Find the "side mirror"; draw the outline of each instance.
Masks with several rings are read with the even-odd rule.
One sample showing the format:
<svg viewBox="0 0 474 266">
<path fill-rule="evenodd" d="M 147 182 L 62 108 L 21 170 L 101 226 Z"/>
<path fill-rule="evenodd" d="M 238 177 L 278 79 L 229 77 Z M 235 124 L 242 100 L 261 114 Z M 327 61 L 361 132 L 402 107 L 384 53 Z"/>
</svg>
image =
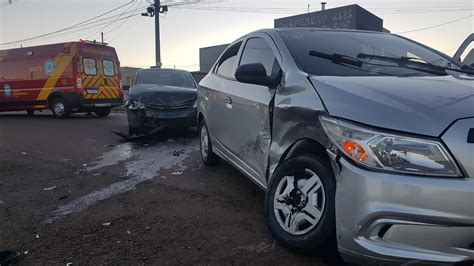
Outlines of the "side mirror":
<svg viewBox="0 0 474 266">
<path fill-rule="evenodd" d="M 239 82 L 252 84 L 265 86 L 273 88 L 278 84 L 278 77 L 271 77 L 267 76 L 266 70 L 262 63 L 253 63 L 251 64 L 247 64 L 239 66 L 236 71 L 235 77 Z"/>
</svg>

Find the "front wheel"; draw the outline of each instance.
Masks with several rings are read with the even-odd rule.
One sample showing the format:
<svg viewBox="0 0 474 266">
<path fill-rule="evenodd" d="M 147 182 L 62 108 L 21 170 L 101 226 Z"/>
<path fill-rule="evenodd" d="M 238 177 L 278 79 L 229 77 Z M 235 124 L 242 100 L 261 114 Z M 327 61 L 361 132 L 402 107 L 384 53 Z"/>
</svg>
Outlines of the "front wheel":
<svg viewBox="0 0 474 266">
<path fill-rule="evenodd" d="M 220 158 L 212 151 L 212 145 L 207 126 L 204 120 L 200 124 L 199 128 L 200 136 L 200 147 L 201 157 L 204 164 L 204 165 L 208 166 L 212 166 L 216 165 L 220 162 Z"/>
<path fill-rule="evenodd" d="M 94 112 L 97 116 L 102 117 L 107 117 L 111 112 L 111 108 L 106 108 L 104 109 L 98 109 L 94 110 Z"/>
<path fill-rule="evenodd" d="M 329 164 L 325 158 L 315 155 L 302 155 L 283 162 L 278 168 L 273 176 L 267 191 L 265 201 L 265 214 L 268 227 L 277 239 L 289 248 L 298 251 L 309 252 L 318 251 L 325 247 L 332 247 L 335 242 L 335 182 Z"/>
<path fill-rule="evenodd" d="M 67 118 L 70 114 L 71 111 L 69 106 L 66 101 L 62 98 L 57 98 L 53 100 L 52 104 L 51 109 L 54 115 L 55 116 L 59 118 Z"/>
</svg>

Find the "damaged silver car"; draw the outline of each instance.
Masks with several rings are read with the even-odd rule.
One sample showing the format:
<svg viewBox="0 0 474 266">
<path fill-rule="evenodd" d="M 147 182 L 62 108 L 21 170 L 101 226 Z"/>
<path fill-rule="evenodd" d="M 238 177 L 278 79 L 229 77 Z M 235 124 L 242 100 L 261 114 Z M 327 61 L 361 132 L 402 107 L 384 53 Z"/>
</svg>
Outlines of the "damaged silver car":
<svg viewBox="0 0 474 266">
<path fill-rule="evenodd" d="M 137 72 L 134 85 L 129 89 L 129 99 L 126 104 L 129 126 L 129 137 L 140 136 L 148 134 L 152 134 L 162 129 L 181 128 L 196 126 L 196 111 L 197 85 L 192 76 L 189 72 L 183 70 L 152 68 L 150 69 L 142 69 Z"/>
<path fill-rule="evenodd" d="M 335 243 L 344 259 L 355 262 L 377 262 L 398 263 L 414 261 L 452 263 L 474 261 L 474 68 L 421 44 L 393 34 L 361 31 L 298 28 L 294 29 L 270 29 L 253 32 L 233 42 L 222 54 L 211 71 L 200 83 L 198 90 L 198 115 L 201 155 L 204 165 L 215 165 L 223 158 L 266 191 L 265 212 L 268 227 L 278 240 L 289 248 L 301 251 L 316 251 Z"/>
</svg>

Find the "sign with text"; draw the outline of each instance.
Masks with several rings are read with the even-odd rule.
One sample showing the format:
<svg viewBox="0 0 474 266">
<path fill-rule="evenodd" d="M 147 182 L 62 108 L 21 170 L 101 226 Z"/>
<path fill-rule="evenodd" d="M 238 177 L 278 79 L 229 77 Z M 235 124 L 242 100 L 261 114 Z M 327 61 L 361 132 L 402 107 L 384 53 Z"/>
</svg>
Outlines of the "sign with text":
<svg viewBox="0 0 474 266">
<path fill-rule="evenodd" d="M 288 17 L 277 19 L 274 22 L 274 27 L 277 28 L 306 27 L 327 28 L 342 29 L 353 29 L 377 31 L 383 31 L 383 20 L 368 11 L 357 5 L 351 5 L 304 14 Z"/>
</svg>

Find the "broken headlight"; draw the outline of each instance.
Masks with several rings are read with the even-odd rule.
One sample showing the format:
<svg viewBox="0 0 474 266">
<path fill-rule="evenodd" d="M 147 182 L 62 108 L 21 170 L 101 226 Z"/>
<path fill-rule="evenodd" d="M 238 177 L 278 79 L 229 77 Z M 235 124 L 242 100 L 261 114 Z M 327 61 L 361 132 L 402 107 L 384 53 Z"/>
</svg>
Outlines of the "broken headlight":
<svg viewBox="0 0 474 266">
<path fill-rule="evenodd" d="M 322 126 L 332 143 L 345 155 L 358 164 L 372 169 L 411 174 L 443 176 L 462 176 L 453 159 L 442 143 L 438 141 L 421 139 L 394 134 L 389 134 L 369 129 L 344 121 L 327 117 L 321 116 L 320 119 Z"/>
<path fill-rule="evenodd" d="M 139 101 L 133 99 L 129 99 L 125 104 L 125 107 L 129 109 L 130 110 L 134 110 L 145 109 L 145 105 Z"/>
</svg>

